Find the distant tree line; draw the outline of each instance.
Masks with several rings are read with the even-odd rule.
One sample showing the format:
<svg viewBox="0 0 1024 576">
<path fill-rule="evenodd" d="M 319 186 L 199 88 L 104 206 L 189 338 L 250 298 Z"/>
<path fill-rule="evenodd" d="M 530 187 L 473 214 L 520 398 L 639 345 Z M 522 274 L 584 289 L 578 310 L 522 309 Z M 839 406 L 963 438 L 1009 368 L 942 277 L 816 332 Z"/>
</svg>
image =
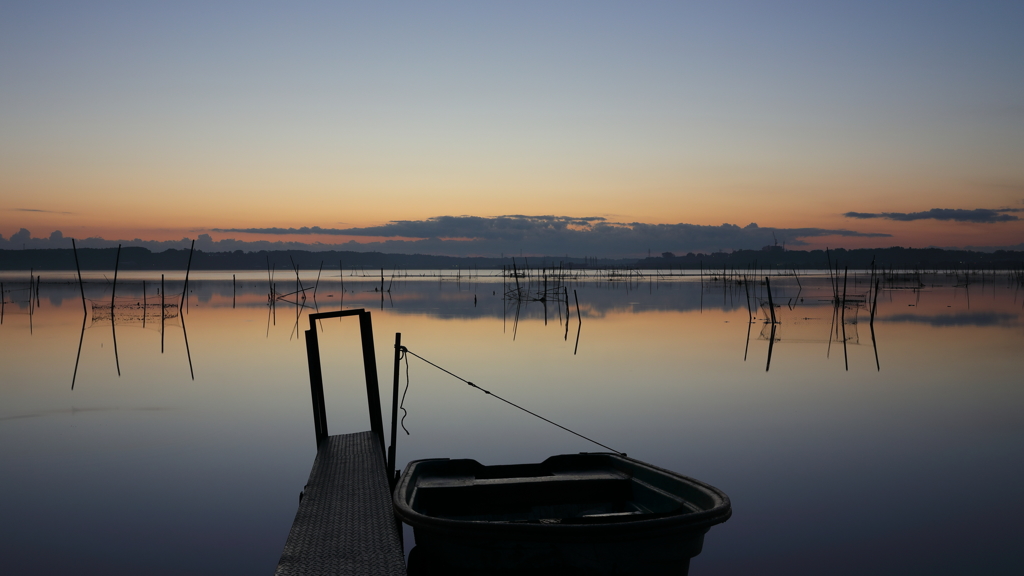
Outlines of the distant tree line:
<svg viewBox="0 0 1024 576">
<path fill-rule="evenodd" d="M 846 267 L 864 269 L 874 264 L 878 268 L 921 269 L 1020 269 L 1024 264 L 1024 251 L 997 251 L 993 253 L 932 248 L 918 249 L 896 247 L 880 249 L 846 249 L 799 251 L 772 247 L 771 249 L 677 255 L 666 252 L 660 256 L 641 259 L 575 258 L 554 256 L 514 258 L 517 267 L 621 268 L 696 270 L 702 268 L 740 270 L 751 268 L 779 270 L 807 270 L 826 269 L 830 262 Z M 268 266 L 280 271 L 292 270 L 292 262 L 302 270 L 318 269 L 323 264 L 325 270 L 337 270 L 340 264 L 345 270 L 362 269 L 368 270 L 495 269 L 513 265 L 513 258 L 439 256 L 416 254 L 393 254 L 377 252 L 287 250 L 246 252 L 205 252 L 197 250 L 192 254 L 191 270 L 266 270 Z M 0 270 L 75 270 L 75 255 L 71 249 L 29 249 L 25 250 L 0 250 Z M 122 270 L 184 270 L 188 264 L 190 250 L 169 249 L 157 253 L 141 247 L 123 247 L 118 266 Z M 82 270 L 112 270 L 117 258 L 117 248 L 83 248 L 78 250 L 78 259 Z"/>
<path fill-rule="evenodd" d="M 823 250 L 783 250 L 780 246 L 761 250 L 743 250 L 705 254 L 690 253 L 680 256 L 667 252 L 658 257 L 649 257 L 639 261 L 636 266 L 642 269 L 722 269 L 741 270 L 750 268 L 784 270 L 804 270 L 827 269 L 829 264 L 858 269 L 869 269 L 873 264 L 879 268 L 916 269 L 930 270 L 941 269 L 1019 269 L 1024 263 L 1024 251 L 1010 251 L 1000 250 L 993 253 L 933 248 L 918 249 L 897 247 L 847 250 L 842 248 L 827 251 Z"/>
</svg>

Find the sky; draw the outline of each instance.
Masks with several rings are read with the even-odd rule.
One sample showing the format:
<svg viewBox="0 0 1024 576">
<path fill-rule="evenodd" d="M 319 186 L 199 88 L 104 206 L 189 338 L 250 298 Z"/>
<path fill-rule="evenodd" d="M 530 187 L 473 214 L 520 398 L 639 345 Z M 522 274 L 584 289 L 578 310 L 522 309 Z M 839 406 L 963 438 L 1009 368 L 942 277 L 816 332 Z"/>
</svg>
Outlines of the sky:
<svg viewBox="0 0 1024 576">
<path fill-rule="evenodd" d="M 387 251 L 491 255 L 513 253 L 621 256 L 756 248 L 777 242 L 791 248 L 925 246 L 1024 249 L 1024 4 L 1018 2 L 407 2 L 174 2 L 38 2 L 4 2 L 0 28 L 0 248 L 58 245 L 74 239 L 163 242 L 200 237 L 208 250 L 273 245 L 382 249 Z"/>
</svg>

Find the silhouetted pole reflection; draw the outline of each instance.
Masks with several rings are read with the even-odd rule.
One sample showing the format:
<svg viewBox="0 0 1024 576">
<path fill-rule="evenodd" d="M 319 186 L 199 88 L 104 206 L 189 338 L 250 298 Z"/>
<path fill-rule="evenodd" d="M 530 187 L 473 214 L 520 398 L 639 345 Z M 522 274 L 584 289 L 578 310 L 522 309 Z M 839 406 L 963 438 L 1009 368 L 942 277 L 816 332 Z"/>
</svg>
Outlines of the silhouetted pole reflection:
<svg viewBox="0 0 1024 576">
<path fill-rule="evenodd" d="M 774 306 L 769 278 L 766 275 L 765 280 L 766 288 L 769 302 L 771 325 L 771 330 L 769 340 L 769 344 L 766 367 L 766 372 L 769 370 L 775 338 L 777 325 L 777 320 L 774 310 Z"/>
<path fill-rule="evenodd" d="M 161 283 L 160 292 L 161 296 L 160 313 L 160 320 L 161 324 L 160 328 L 161 342 L 161 354 L 164 354 L 164 343 L 165 321 L 165 291 L 164 274 L 161 274 Z"/>
<path fill-rule="evenodd" d="M 748 355 L 750 334 L 752 325 L 754 321 L 750 302 L 749 283 L 749 278 L 744 277 L 744 285 L 746 296 L 746 301 L 748 312 L 748 329 L 745 343 L 744 360 L 745 362 Z"/>
<path fill-rule="evenodd" d="M 873 296 L 873 300 L 870 311 L 870 317 L 869 324 L 876 363 L 876 370 L 880 372 L 880 366 L 873 324 L 877 305 L 877 297 L 879 286 L 879 280 L 876 278 L 875 285 L 875 291 Z"/>
<path fill-rule="evenodd" d="M 84 333 L 86 326 L 87 319 L 87 315 L 84 314 L 82 324 L 80 335 L 80 342 L 79 342 L 72 382 L 71 387 L 73 391 L 77 375 L 77 369 L 79 365 L 80 357 L 81 352 L 84 339 Z"/>
<path fill-rule="evenodd" d="M 30 335 L 34 335 L 34 312 L 32 290 L 32 276 L 30 273 L 30 279 L 28 291 L 29 300 L 28 303 L 29 307 L 29 311 Z"/>
<path fill-rule="evenodd" d="M 836 317 L 838 313 L 837 300 L 833 299 L 833 312 L 830 324 L 829 331 L 829 337 L 826 358 L 830 358 L 830 351 L 831 345 L 833 338 L 833 331 L 837 331 L 836 324 Z"/>
<path fill-rule="evenodd" d="M 841 312 L 842 334 L 843 340 L 844 360 L 845 368 L 848 372 L 849 367 L 848 365 L 847 340 L 845 326 L 845 313 L 847 289 L 848 267 L 844 268 L 844 281 L 841 305 L 842 307 Z"/>
<path fill-rule="evenodd" d="M 581 315 L 578 300 L 577 292 L 574 288 L 574 296 L 576 304 L 577 313 L 578 319 L 578 328 L 576 340 L 574 350 L 574 356 L 577 353 L 580 336 L 582 324 L 581 321 Z"/>
<path fill-rule="evenodd" d="M 119 256 L 121 245 L 119 244 L 115 262 L 114 277 L 112 288 L 111 305 L 111 323 L 115 360 L 118 376 L 120 376 L 119 361 L 116 337 L 115 318 L 115 304 L 114 300 L 116 291 L 116 284 L 119 265 Z"/>
<path fill-rule="evenodd" d="M 566 308 L 565 319 L 565 328 L 564 341 L 567 341 L 567 337 L 569 328 L 570 318 L 570 312 L 568 303 L 567 288 L 563 284 L 563 289 L 565 297 Z"/>
<path fill-rule="evenodd" d="M 191 378 L 194 382 L 194 373 L 190 355 L 190 352 L 184 318 L 184 315 L 180 313 L 179 309 L 179 319 L 180 319 L 183 331 L 184 342 L 186 347 L 186 351 L 189 365 Z"/>
<path fill-rule="evenodd" d="M 776 329 L 777 325 L 774 323 L 772 323 L 771 328 L 767 358 L 766 368 L 766 372 L 769 371 L 772 356 L 773 346 L 775 339 L 776 333 Z"/>
<path fill-rule="evenodd" d="M 769 304 L 771 322 L 773 326 L 777 323 L 776 316 L 774 309 L 774 305 L 771 291 L 769 278 L 766 275 L 765 280 Z"/>
<path fill-rule="evenodd" d="M 746 337 L 744 356 L 744 361 L 746 361 L 748 353 L 749 347 L 750 333 L 753 322 L 752 320 L 748 322 L 748 329 Z"/>
</svg>

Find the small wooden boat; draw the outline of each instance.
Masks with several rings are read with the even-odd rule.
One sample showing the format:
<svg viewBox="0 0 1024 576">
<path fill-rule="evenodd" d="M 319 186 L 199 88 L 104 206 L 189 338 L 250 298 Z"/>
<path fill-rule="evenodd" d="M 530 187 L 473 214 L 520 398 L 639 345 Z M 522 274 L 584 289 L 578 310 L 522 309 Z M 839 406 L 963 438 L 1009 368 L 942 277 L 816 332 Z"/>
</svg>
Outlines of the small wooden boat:
<svg viewBox="0 0 1024 576">
<path fill-rule="evenodd" d="M 410 560 L 410 574 L 432 572 L 498 574 L 504 573 L 615 574 L 687 574 L 690 558 L 700 553 L 706 531 L 731 517 L 731 504 L 725 493 L 703 482 L 613 452 L 553 456 L 538 464 L 485 466 L 474 460 L 431 459 L 410 462 L 393 492 L 397 517 L 414 528 L 416 547 Z M 430 567 L 417 571 L 417 565 Z"/>
</svg>

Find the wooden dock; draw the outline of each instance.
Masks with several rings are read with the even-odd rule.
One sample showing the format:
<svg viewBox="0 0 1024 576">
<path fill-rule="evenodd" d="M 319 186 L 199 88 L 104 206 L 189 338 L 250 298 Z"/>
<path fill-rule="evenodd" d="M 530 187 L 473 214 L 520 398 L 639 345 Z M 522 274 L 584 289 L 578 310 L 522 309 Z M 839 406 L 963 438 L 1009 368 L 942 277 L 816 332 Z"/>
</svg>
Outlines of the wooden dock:
<svg viewBox="0 0 1024 576">
<path fill-rule="evenodd" d="M 385 450 L 370 314 L 362 309 L 313 314 L 309 315 L 310 329 L 306 331 L 306 339 L 315 430 L 318 449 L 309 478 L 301 496 L 299 506 L 276 571 L 277 576 L 346 576 L 407 575 L 399 524 L 392 507 L 392 492 L 395 475 L 395 406 L 392 410 L 392 443 L 389 450 Z M 317 329 L 317 320 L 358 315 L 362 340 L 363 358 L 371 431 L 328 436 Z M 397 371 L 393 395 L 397 398 Z M 401 338 L 399 334 L 396 339 L 396 351 Z"/>
<path fill-rule="evenodd" d="M 277 576 L 348 575 L 406 575 L 403 547 L 392 507 L 391 492 L 379 443 L 371 431 L 350 434 L 330 436 L 319 449 L 307 484 L 276 571 Z"/>
</svg>

